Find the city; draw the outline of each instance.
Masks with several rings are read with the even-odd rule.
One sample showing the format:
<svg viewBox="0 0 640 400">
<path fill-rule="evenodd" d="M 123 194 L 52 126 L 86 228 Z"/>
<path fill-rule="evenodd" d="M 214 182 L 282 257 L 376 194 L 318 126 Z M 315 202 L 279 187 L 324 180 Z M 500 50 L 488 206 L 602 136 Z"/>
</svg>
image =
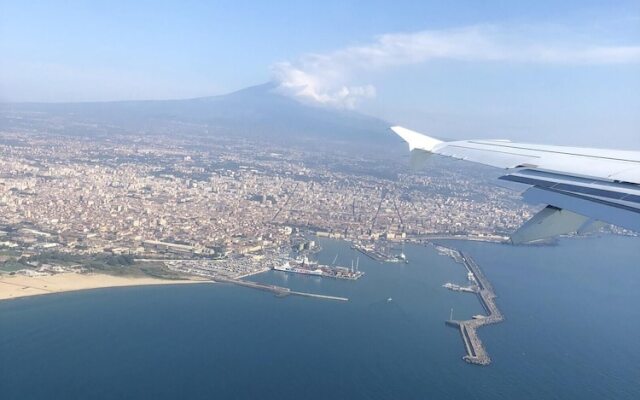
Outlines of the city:
<svg viewBox="0 0 640 400">
<path fill-rule="evenodd" d="M 130 137 L 88 139 L 66 136 L 4 132 L 0 144 L 0 200 L 1 262 L 10 270 L 32 269 L 40 264 L 28 261 L 38 255 L 60 253 L 83 256 L 100 255 L 125 255 L 140 259 L 154 258 L 203 259 L 264 259 L 290 248 L 294 242 L 308 234 L 368 243 L 379 241 L 409 241 L 436 236 L 470 236 L 498 240 L 529 217 L 532 209 L 519 203 L 515 194 L 495 186 L 485 186 L 474 181 L 473 169 L 447 172 L 444 168 L 419 174 L 409 173 L 400 162 L 384 164 L 391 178 L 341 171 L 343 165 L 368 162 L 346 154 L 333 154 L 323 163 L 312 152 L 230 140 L 200 144 L 198 138 L 185 139 Z M 262 269 L 266 261 L 254 263 L 257 271 Z M 238 274 L 242 275 L 251 263 L 247 261 Z"/>
</svg>

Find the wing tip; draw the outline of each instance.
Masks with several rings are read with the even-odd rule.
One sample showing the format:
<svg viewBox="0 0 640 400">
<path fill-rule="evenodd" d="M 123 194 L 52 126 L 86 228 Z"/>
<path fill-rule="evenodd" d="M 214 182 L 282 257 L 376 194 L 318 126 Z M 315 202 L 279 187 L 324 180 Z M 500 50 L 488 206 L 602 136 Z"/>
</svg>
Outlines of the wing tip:
<svg viewBox="0 0 640 400">
<path fill-rule="evenodd" d="M 430 152 L 432 152 L 438 144 L 443 143 L 443 141 L 437 139 L 414 131 L 400 126 L 396 125 L 390 127 L 390 129 L 408 143 L 410 150 L 418 149 Z"/>
</svg>

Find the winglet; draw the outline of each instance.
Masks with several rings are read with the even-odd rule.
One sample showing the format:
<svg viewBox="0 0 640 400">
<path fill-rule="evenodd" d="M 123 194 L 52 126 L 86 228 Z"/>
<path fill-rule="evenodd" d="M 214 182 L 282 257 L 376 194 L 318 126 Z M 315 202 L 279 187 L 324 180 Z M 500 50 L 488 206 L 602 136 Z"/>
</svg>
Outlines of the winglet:
<svg viewBox="0 0 640 400">
<path fill-rule="evenodd" d="M 409 149 L 412 150 L 417 149 L 432 152 L 438 144 L 443 143 L 443 142 L 439 140 L 419 133 L 399 126 L 394 126 L 390 128 L 390 129 L 400 136 L 404 140 L 409 144 Z"/>
</svg>

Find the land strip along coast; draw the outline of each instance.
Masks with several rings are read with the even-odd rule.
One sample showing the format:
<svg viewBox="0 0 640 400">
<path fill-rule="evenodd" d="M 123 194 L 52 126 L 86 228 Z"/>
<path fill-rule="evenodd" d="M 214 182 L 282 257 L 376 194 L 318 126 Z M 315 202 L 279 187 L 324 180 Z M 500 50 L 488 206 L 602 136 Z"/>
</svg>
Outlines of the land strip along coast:
<svg viewBox="0 0 640 400">
<path fill-rule="evenodd" d="M 0 300 L 5 300 L 23 297 L 82 290 L 102 288 L 149 285 L 156 285 L 205 283 L 210 281 L 201 278 L 185 279 L 164 279 L 140 276 L 118 276 L 99 273 L 86 273 L 67 272 L 59 274 L 39 276 L 13 275 L 0 275 Z"/>
</svg>

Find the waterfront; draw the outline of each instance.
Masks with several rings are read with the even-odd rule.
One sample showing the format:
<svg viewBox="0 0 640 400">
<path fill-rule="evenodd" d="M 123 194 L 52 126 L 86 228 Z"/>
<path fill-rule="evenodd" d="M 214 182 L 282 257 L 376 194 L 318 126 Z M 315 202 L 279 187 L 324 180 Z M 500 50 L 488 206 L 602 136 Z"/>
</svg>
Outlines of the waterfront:
<svg viewBox="0 0 640 400">
<path fill-rule="evenodd" d="M 640 397 L 640 345 L 630 333 L 640 330 L 638 238 L 605 237 L 582 240 L 563 240 L 555 247 L 520 247 L 474 242 L 445 242 L 473 255 L 497 293 L 497 302 L 507 321 L 482 328 L 480 334 L 493 362 L 489 367 L 479 369 L 462 361 L 465 352 L 457 332 L 443 325 L 453 307 L 455 319 L 465 319 L 484 311 L 474 294 L 452 292 L 440 286 L 446 282 L 466 283 L 466 268 L 428 246 L 405 246 L 409 263 L 382 264 L 360 257 L 360 267 L 367 275 L 355 282 L 270 271 L 248 279 L 302 291 L 348 297 L 350 302 L 334 302 L 294 296 L 278 298 L 269 293 L 225 284 L 121 288 L 39 296 L 0 303 L 0 395 L 3 399 L 54 398 L 289 398 L 407 399 L 424 398 L 537 399 L 541 398 L 632 399 Z M 358 255 L 345 243 L 322 240 L 321 262 L 330 263 L 339 252 L 339 263 L 347 264 Z"/>
</svg>

